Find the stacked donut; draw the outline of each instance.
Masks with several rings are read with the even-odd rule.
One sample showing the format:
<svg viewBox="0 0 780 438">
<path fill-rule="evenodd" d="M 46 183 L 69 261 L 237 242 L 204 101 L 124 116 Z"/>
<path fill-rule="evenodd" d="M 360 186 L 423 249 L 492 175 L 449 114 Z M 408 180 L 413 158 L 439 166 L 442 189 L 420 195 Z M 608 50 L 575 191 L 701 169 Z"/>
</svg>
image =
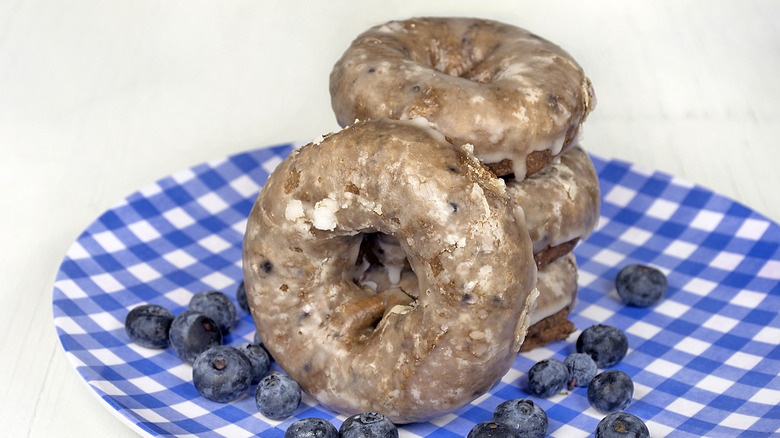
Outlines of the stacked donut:
<svg viewBox="0 0 780 438">
<path fill-rule="evenodd" d="M 270 176 L 250 213 L 244 243 L 244 274 L 250 306 L 259 332 L 278 364 L 323 405 L 344 414 L 379 411 L 398 424 L 430 419 L 461 407 L 487 391 L 511 366 L 517 352 L 568 336 L 574 329 L 567 317 L 577 295 L 577 266 L 571 249 L 595 227 L 599 206 L 598 182 L 592 163 L 578 142 L 580 128 L 594 102 L 590 83 L 574 60 L 560 48 L 524 30 L 492 21 L 460 18 L 421 18 L 387 23 L 360 34 L 336 64 L 331 75 L 332 104 L 339 122 L 345 129 L 294 151 Z"/>
<path fill-rule="evenodd" d="M 403 120 L 423 117 L 454 144 L 473 144 L 474 154 L 498 176 L 505 178 L 509 195 L 524 209 L 539 273 L 539 287 L 541 294 L 523 350 L 564 338 L 575 329 L 566 318 L 576 296 L 576 263 L 570 252 L 578 241 L 588 236 L 596 223 L 600 206 L 598 179 L 588 156 L 577 143 L 582 124 L 595 103 L 590 82 L 574 59 L 559 47 L 523 29 L 493 21 L 463 18 L 422 18 L 391 22 L 371 28 L 356 38 L 332 70 L 330 84 L 333 107 L 340 125 L 345 126 L 355 121 L 386 117 Z"/>
</svg>

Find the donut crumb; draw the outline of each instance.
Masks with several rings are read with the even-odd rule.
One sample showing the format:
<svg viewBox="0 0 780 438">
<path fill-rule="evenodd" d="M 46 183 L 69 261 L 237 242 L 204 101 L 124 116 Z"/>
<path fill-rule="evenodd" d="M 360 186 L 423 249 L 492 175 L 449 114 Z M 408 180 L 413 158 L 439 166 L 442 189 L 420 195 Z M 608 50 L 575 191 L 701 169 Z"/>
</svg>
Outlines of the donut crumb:
<svg viewBox="0 0 780 438">
<path fill-rule="evenodd" d="M 439 256 L 437 256 L 432 259 L 429 262 L 430 268 L 431 266 L 432 273 L 435 278 L 437 276 L 443 271 L 443 267 L 441 262 L 438 257 Z"/>
<path fill-rule="evenodd" d="M 353 193 L 354 194 L 359 195 L 360 193 L 358 186 L 351 182 L 349 182 L 345 188 L 345 192 Z"/>
<path fill-rule="evenodd" d="M 300 171 L 294 168 L 288 173 L 284 183 L 284 190 L 285 194 L 289 194 L 293 190 L 299 186 L 300 180 Z"/>
</svg>

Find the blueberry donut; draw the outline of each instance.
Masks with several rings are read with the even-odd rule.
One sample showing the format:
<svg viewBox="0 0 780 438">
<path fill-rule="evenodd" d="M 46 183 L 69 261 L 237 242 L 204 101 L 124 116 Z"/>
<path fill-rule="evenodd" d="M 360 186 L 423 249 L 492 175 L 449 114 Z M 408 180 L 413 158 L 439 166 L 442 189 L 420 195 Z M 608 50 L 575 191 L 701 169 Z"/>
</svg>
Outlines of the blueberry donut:
<svg viewBox="0 0 780 438">
<path fill-rule="evenodd" d="M 382 118 L 355 124 L 295 151 L 277 167 L 259 193 L 248 220 L 243 247 L 243 267 L 247 296 L 256 325 L 277 364 L 323 405 L 345 415 L 379 411 L 398 424 L 428 420 L 457 409 L 488 391 L 510 368 L 525 337 L 538 293 L 535 262 L 522 211 L 511 206 L 504 182 L 483 166 L 468 147 L 454 146 L 424 120 L 399 121 Z M 381 293 L 353 281 L 365 234 L 385 234 L 398 244 L 416 277 L 415 293 L 393 288 Z"/>
<path fill-rule="evenodd" d="M 590 236 L 598 221 L 600 210 L 600 188 L 597 174 L 592 162 L 586 151 L 578 145 L 562 154 L 537 173 L 522 181 L 512 178 L 506 179 L 507 191 L 513 203 L 523 208 L 530 236 L 533 243 L 533 251 L 539 268 L 571 251 L 579 240 L 583 240 Z"/>
<path fill-rule="evenodd" d="M 525 339 L 519 351 L 524 352 L 557 341 L 563 340 L 576 330 L 575 326 L 568 318 L 576 303 L 578 287 L 578 270 L 574 253 L 569 252 L 564 255 L 550 262 L 539 270 L 537 287 L 539 294 Z"/>
<path fill-rule="evenodd" d="M 411 119 L 423 117 L 454 144 L 474 144 L 474 154 L 499 176 L 511 174 L 520 180 L 547 165 L 552 158 L 576 143 L 580 127 L 595 104 L 591 83 L 575 60 L 557 45 L 521 28 L 485 19 L 426 17 L 390 22 L 370 28 L 356 38 L 335 65 L 330 76 L 331 102 L 339 124 L 346 127 L 357 119 L 365 120 L 384 116 L 395 119 Z"/>
</svg>

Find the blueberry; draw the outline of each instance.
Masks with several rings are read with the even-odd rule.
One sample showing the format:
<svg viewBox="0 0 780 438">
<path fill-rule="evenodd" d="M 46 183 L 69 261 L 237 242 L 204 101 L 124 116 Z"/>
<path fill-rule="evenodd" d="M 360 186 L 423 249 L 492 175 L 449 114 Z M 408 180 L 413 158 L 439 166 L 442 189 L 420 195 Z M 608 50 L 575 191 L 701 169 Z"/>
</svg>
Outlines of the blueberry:
<svg viewBox="0 0 780 438">
<path fill-rule="evenodd" d="M 254 344 L 258 345 L 264 349 L 268 355 L 270 360 L 272 361 L 274 360 L 264 343 L 260 336 L 259 332 L 256 331 L 254 335 Z"/>
<path fill-rule="evenodd" d="M 633 383 L 630 377 L 625 373 L 619 370 L 607 370 L 597 375 L 590 383 L 587 392 L 587 398 L 591 405 L 597 410 L 605 413 L 617 411 L 624 409 L 630 402 L 632 398 L 634 389 Z"/>
<path fill-rule="evenodd" d="M 338 431 L 334 425 L 327 421 L 319 418 L 310 417 L 295 421 L 288 427 L 283 438 L 338 438 Z"/>
<path fill-rule="evenodd" d="M 250 360 L 252 371 L 252 384 L 257 383 L 268 374 L 270 367 L 270 359 L 265 349 L 258 345 L 249 343 L 241 343 L 235 346 L 236 349 L 244 354 Z"/>
<path fill-rule="evenodd" d="M 382 414 L 378 413 L 360 413 L 347 418 L 342 424 L 339 430 L 339 436 L 342 438 L 391 438 L 399 436 L 397 428 L 389 419 Z"/>
<path fill-rule="evenodd" d="M 200 354 L 194 362 L 192 368 L 193 382 L 198 393 L 212 401 L 224 403 L 234 400 L 244 394 L 251 384 L 252 378 L 252 367 L 248 358 L 238 350 L 229 346 L 215 346 Z"/>
<path fill-rule="evenodd" d="M 516 399 L 503 402 L 496 407 L 493 413 L 492 420 L 493 422 L 506 424 L 518 432 L 521 436 L 529 438 L 542 438 L 546 436 L 548 428 L 548 418 L 545 412 L 539 405 L 528 399 Z"/>
<path fill-rule="evenodd" d="M 494 422 L 490 421 L 486 421 L 475 425 L 468 434 L 466 438 L 520 438 L 524 436 L 507 424 Z"/>
<path fill-rule="evenodd" d="M 621 361 L 625 356 L 628 350 L 628 340 L 624 333 L 615 327 L 607 325 L 595 325 L 586 329 L 581 333 L 576 342 L 576 352 L 589 354 L 599 368 L 607 368 L 613 366 Z"/>
<path fill-rule="evenodd" d="M 630 305 L 640 307 L 648 307 L 658 302 L 666 293 L 668 285 L 666 276 L 659 270 L 655 268 L 636 264 L 631 264 L 621 269 L 617 275 L 615 283 L 618 294 L 624 302 Z"/>
<path fill-rule="evenodd" d="M 616 412 L 608 415 L 601 420 L 596 428 L 595 437 L 598 438 L 650 438 L 649 430 L 641 419 L 631 414 L 624 412 Z"/>
<path fill-rule="evenodd" d="M 222 335 L 216 323 L 209 317 L 199 312 L 188 310 L 178 315 L 172 322 L 169 334 L 170 343 L 177 356 L 182 360 L 188 363 L 193 363 L 200 354 L 208 349 L 222 344 Z"/>
<path fill-rule="evenodd" d="M 285 374 L 277 373 L 272 373 L 263 378 L 259 383 L 256 390 L 255 400 L 257 407 L 261 414 L 269 418 L 276 420 L 282 420 L 292 415 L 299 406 L 301 399 L 301 389 L 297 382 Z"/>
<path fill-rule="evenodd" d="M 200 312 L 205 314 L 214 320 L 218 325 L 223 334 L 227 334 L 231 330 L 236 319 L 236 311 L 235 306 L 229 298 L 222 293 L 217 291 L 208 290 L 197 293 L 193 296 L 189 304 L 188 309 Z"/>
<path fill-rule="evenodd" d="M 569 379 L 568 368 L 560 361 L 556 359 L 545 359 L 538 362 L 531 367 L 528 373 L 528 383 L 532 394 L 544 398 L 549 397 L 561 391 L 565 386 Z"/>
<path fill-rule="evenodd" d="M 142 346 L 150 348 L 166 348 L 169 344 L 169 332 L 171 324 L 174 319 L 174 315 L 168 310 L 158 305 L 147 304 L 133 308 L 126 317 L 125 322 L 125 331 L 129 338 L 134 342 Z"/>
<path fill-rule="evenodd" d="M 579 387 L 588 386 L 591 380 L 595 377 L 598 372 L 598 368 L 595 362 L 590 355 L 583 353 L 573 353 L 565 358 L 564 363 L 567 367 L 570 375 L 568 385 L 569 390 L 573 390 L 575 386 Z"/>
<path fill-rule="evenodd" d="M 250 312 L 250 310 L 246 293 L 245 285 L 244 281 L 241 281 L 237 289 L 236 294 L 236 298 L 240 308 L 247 312 Z"/>
</svg>

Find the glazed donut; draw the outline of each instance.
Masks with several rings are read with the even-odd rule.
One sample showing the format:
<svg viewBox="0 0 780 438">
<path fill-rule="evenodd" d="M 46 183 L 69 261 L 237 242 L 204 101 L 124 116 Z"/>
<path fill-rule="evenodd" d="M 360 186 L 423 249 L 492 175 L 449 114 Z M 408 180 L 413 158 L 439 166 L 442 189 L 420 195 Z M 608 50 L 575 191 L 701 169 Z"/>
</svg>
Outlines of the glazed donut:
<svg viewBox="0 0 780 438">
<path fill-rule="evenodd" d="M 598 176 L 590 158 L 583 148 L 577 145 L 564 153 L 547 166 L 531 177 L 521 181 L 514 179 L 507 179 L 507 192 L 514 203 L 523 208 L 530 236 L 533 243 L 533 251 L 539 268 L 573 249 L 576 243 L 589 237 L 598 220 L 600 209 L 600 190 Z"/>
<path fill-rule="evenodd" d="M 494 21 L 469 18 L 416 18 L 400 21 L 393 21 L 370 28 L 356 38 L 335 65 L 330 76 L 331 102 L 339 124 L 345 126 L 357 119 L 363 120 L 385 116 L 395 119 L 425 118 L 454 144 L 473 144 L 475 155 L 501 176 L 513 173 L 518 180 L 544 167 L 552 157 L 576 143 L 581 124 L 596 103 L 591 84 L 575 60 L 558 46 L 523 29 Z"/>
<path fill-rule="evenodd" d="M 527 332 L 526 337 L 519 351 L 524 352 L 554 341 L 562 340 L 575 331 L 575 325 L 567 319 L 576 302 L 578 273 L 575 255 L 570 252 L 565 255 L 551 262 L 539 270 L 537 288 L 539 292 L 536 307 L 531 316 L 531 324 Z"/>
<path fill-rule="evenodd" d="M 397 424 L 427 420 L 459 408 L 484 393 L 509 370 L 524 339 L 538 292 L 531 244 L 522 214 L 510 205 L 503 181 L 484 168 L 468 147 L 455 147 L 423 120 L 397 121 L 382 118 L 354 125 L 294 151 L 274 171 L 261 190 L 248 219 L 243 248 L 243 266 L 246 290 L 256 325 L 278 365 L 324 406 L 346 415 L 362 412 L 381 412 Z M 381 233 L 397 241 L 417 278 L 416 296 L 399 291 L 378 293 L 353 281 L 364 234 Z"/>
</svg>

